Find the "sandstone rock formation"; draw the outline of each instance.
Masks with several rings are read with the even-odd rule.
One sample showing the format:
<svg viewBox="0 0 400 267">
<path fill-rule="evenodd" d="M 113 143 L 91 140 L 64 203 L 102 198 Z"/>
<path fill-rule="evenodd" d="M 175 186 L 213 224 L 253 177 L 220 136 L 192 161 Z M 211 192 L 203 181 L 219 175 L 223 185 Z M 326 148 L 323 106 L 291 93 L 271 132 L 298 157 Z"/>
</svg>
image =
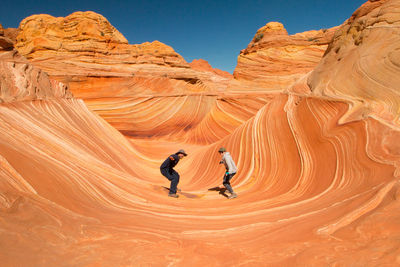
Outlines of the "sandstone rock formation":
<svg viewBox="0 0 400 267">
<path fill-rule="evenodd" d="M 398 120 L 386 115 L 374 101 L 396 113 L 396 83 L 383 83 L 383 78 L 396 82 L 396 46 L 386 42 L 398 37 L 387 33 L 396 30 L 390 23 L 400 17 L 395 11 L 400 9 L 398 0 L 376 1 L 370 0 L 338 29 L 323 59 L 315 70 L 306 70 L 305 64 L 299 64 L 298 71 L 277 67 L 277 76 L 299 75 L 287 88 L 282 88 L 263 77 L 228 79 L 214 74 L 185 67 L 162 66 L 168 71 L 181 69 L 203 77 L 202 83 L 161 76 L 162 71 L 151 64 L 157 74 L 152 80 L 147 75 L 123 76 L 125 69 L 122 62 L 116 75 L 103 76 L 104 66 L 99 66 L 94 77 L 82 75 L 56 76 L 57 70 L 44 60 L 30 59 L 35 65 L 44 64 L 51 76 L 65 79 L 86 101 L 59 95 L 39 101 L 13 99 L 0 104 L 0 249 L 0 260 L 5 266 L 56 265 L 61 262 L 68 266 L 133 266 L 142 265 L 209 266 L 241 265 L 258 266 L 393 266 L 400 265 L 400 213 L 400 154 Z M 183 189 L 179 199 L 167 198 L 165 187 L 170 184 L 159 172 L 159 166 L 167 156 L 182 147 L 190 154 L 175 167 L 182 176 L 179 186 Z M 220 188 L 224 169 L 220 164 L 217 151 L 222 145 L 231 152 L 239 170 L 231 183 L 240 197 L 228 201 Z M 366 58 L 388 64 L 375 76 L 358 74 L 373 67 L 367 63 L 360 69 L 343 65 L 355 79 L 345 79 L 340 74 L 339 64 L 359 62 Z M 30 92 L 30 81 L 37 76 L 27 75 L 22 71 L 14 73 L 16 78 L 0 74 L 0 83 L 16 87 L 24 75 L 27 81 L 18 87 Z M 372 28 L 355 26 L 366 44 L 358 45 L 345 41 L 354 30 L 348 27 L 369 19 L 380 22 Z M 360 90 L 373 91 L 373 82 L 383 94 L 375 97 L 359 94 Z M 10 53 L 10 41 L 2 38 L 6 50 L 1 53 Z M 367 44 L 382 48 L 365 54 Z M 285 35 L 278 24 L 271 28 Z M 345 81 L 348 87 L 340 86 L 336 79 Z M 346 52 L 338 59 L 336 49 Z M 356 103 L 361 111 L 371 111 L 358 113 L 354 110 Z M 379 34 L 388 38 L 374 38 Z M 9 62 L 19 61 L 13 56 Z M 374 37 L 370 44 L 367 37 Z"/>
<path fill-rule="evenodd" d="M 197 81 L 208 76 L 195 71 L 191 70 L 188 63 L 170 47 L 158 41 L 148 42 L 138 45 L 130 45 L 122 34 L 118 31 L 101 15 L 89 11 L 87 12 L 76 12 L 64 18 L 56 18 L 49 15 L 34 15 L 23 20 L 20 24 L 16 47 L 20 53 L 26 57 L 34 64 L 47 72 L 52 76 L 61 76 L 66 79 L 71 76 L 78 77 L 122 77 L 143 76 L 175 78 L 179 80 Z"/>
<path fill-rule="evenodd" d="M 250 81 L 257 84 L 262 87 L 271 91 L 280 91 L 284 90 L 306 73 L 310 71 L 317 65 L 324 53 L 337 27 L 315 31 L 310 31 L 293 35 L 289 35 L 283 25 L 277 22 L 270 22 L 258 30 L 253 39 L 250 43 L 247 48 L 242 50 L 239 55 L 237 65 L 234 71 L 234 77 L 239 80 L 244 81 Z"/>
<path fill-rule="evenodd" d="M 195 59 L 189 64 L 191 68 L 196 70 L 212 72 L 218 75 L 228 78 L 233 78 L 233 76 L 228 72 L 213 68 L 212 67 L 206 60 L 202 59 Z"/>
<path fill-rule="evenodd" d="M 397 128 L 400 124 L 400 91 L 397 85 L 400 81 L 400 15 L 399 6 L 396 1 L 370 1 L 366 3 L 349 18 L 335 34 L 333 41 L 329 46 L 323 59 L 308 78 L 307 83 L 313 95 L 338 97 L 351 103 L 353 115 L 349 115 L 349 119 L 360 118 L 368 116 L 377 117 Z"/>
<path fill-rule="evenodd" d="M 0 25 L 0 74 L 1 78 L 0 83 L 0 103 L 7 102 L 22 101 L 40 99 L 45 99 L 57 97 L 71 97 L 71 93 L 65 85 L 58 81 L 49 79 L 47 74 L 38 68 L 32 66 L 26 59 L 19 55 L 17 51 L 13 49 L 14 45 L 13 40 L 7 37 L 6 38 L 4 29 Z"/>
<path fill-rule="evenodd" d="M 51 78 L 59 81 L 67 85 L 76 97 L 84 99 L 89 108 L 100 114 L 110 122 L 115 127 L 125 133 L 136 135 L 137 129 L 132 127 L 132 121 L 138 117 L 134 114 L 126 112 L 127 108 L 131 111 L 145 97 L 159 95 L 169 95 L 179 98 L 184 94 L 190 92 L 197 95 L 201 93 L 210 94 L 224 90 L 232 76 L 222 71 L 198 68 L 193 68 L 178 54 L 170 47 L 158 41 L 144 43 L 139 45 L 130 45 L 124 37 L 102 16 L 93 12 L 76 12 L 64 18 L 57 18 L 47 15 L 34 15 L 23 20 L 20 24 L 16 47 L 21 54 L 28 58 L 33 65 L 47 72 Z M 180 103 L 187 97 L 176 100 Z M 177 124 L 171 124 L 172 128 L 176 128 Z M 148 136 L 148 130 L 142 133 Z"/>
</svg>

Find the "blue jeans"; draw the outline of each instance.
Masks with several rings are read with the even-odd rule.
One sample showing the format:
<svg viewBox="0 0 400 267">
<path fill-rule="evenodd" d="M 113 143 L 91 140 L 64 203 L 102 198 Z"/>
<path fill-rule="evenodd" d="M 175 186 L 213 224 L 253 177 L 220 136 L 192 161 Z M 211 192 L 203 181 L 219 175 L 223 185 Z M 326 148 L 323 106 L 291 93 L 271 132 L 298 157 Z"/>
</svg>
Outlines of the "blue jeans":
<svg viewBox="0 0 400 267">
<path fill-rule="evenodd" d="M 234 192 L 230 184 L 230 181 L 232 178 L 236 173 L 231 173 L 233 174 L 225 174 L 223 180 L 223 184 L 228 191 L 232 194 L 234 193 Z"/>
<path fill-rule="evenodd" d="M 169 193 L 172 194 L 176 194 L 177 190 L 177 186 L 179 182 L 180 177 L 178 173 L 175 170 L 171 169 L 160 169 L 162 175 L 166 177 L 169 181 L 171 181 L 170 189 Z"/>
</svg>

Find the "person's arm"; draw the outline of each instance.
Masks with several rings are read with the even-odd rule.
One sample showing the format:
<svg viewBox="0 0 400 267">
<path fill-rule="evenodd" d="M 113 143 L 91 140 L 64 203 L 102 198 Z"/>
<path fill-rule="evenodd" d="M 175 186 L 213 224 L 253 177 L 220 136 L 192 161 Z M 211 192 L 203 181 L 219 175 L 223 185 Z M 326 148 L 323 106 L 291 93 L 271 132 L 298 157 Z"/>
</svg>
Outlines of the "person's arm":
<svg viewBox="0 0 400 267">
<path fill-rule="evenodd" d="M 172 167 L 174 164 L 175 160 L 173 156 L 171 154 L 165 161 L 162 165 L 161 168 L 168 168 L 168 169 Z"/>
</svg>

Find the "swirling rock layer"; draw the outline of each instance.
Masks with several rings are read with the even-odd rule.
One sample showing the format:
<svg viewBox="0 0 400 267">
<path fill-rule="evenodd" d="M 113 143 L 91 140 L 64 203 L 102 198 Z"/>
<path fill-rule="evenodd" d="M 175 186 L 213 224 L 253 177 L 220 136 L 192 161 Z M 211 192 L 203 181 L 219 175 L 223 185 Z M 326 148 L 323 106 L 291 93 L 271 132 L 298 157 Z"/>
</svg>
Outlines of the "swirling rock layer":
<svg viewBox="0 0 400 267">
<path fill-rule="evenodd" d="M 251 118 L 220 140 L 207 146 L 134 139 L 129 144 L 122 135 L 89 111 L 82 101 L 73 100 L 11 103 L 0 106 L 0 118 L 3 135 L 0 140 L 2 169 L 1 198 L 3 219 L 1 223 L 3 244 L 13 244 L 13 249 L 1 248 L 8 253 L 2 257 L 9 263 L 50 265 L 61 260 L 67 265 L 98 264 L 134 265 L 139 262 L 164 265 L 172 262 L 180 266 L 191 264 L 202 265 L 212 259 L 216 265 L 226 264 L 226 254 L 231 264 L 246 262 L 257 265 L 327 264 L 359 262 L 366 263 L 365 256 L 376 250 L 371 265 L 398 262 L 398 214 L 400 189 L 393 162 L 399 162 L 399 150 L 380 152 L 376 148 L 384 147 L 377 138 L 382 130 L 394 133 L 385 143 L 396 137 L 396 132 L 372 119 L 341 125 L 336 123 L 347 110 L 347 104 L 310 98 L 276 95 Z M 184 190 L 179 199 L 167 198 L 164 188 L 169 183 L 159 174 L 158 167 L 166 155 L 183 146 L 191 154 L 177 166 L 182 178 L 179 186 Z M 233 181 L 233 186 L 239 195 L 238 199 L 229 201 L 213 189 L 221 183 L 222 170 L 216 151 L 220 145 L 226 146 L 232 154 L 240 170 Z M 17 257 L 23 249 L 25 257 Z"/>
<path fill-rule="evenodd" d="M 0 103 L 6 102 L 23 101 L 41 99 L 57 98 L 62 97 L 68 98 L 72 96 L 68 88 L 63 84 L 58 81 L 49 79 L 48 75 L 40 69 L 33 66 L 14 49 L 14 43 L 11 36 L 0 26 Z"/>
<path fill-rule="evenodd" d="M 271 22 L 259 29 L 247 48 L 242 50 L 239 55 L 237 65 L 234 71 L 234 77 L 239 80 L 246 81 L 250 81 L 265 89 L 273 91 L 282 91 L 306 73 L 310 71 L 317 65 L 324 53 L 328 44 L 331 40 L 334 33 L 337 27 L 329 29 L 324 29 L 317 31 L 311 31 L 300 33 L 293 35 L 289 35 L 283 25 L 277 22 Z"/>
<path fill-rule="evenodd" d="M 54 79 L 68 86 L 75 97 L 84 99 L 89 108 L 99 113 L 119 130 L 136 135 L 138 130 L 134 125 L 142 125 L 146 128 L 152 127 L 139 122 L 130 122 L 139 116 L 131 112 L 138 103 L 150 96 L 161 95 L 167 95 L 178 96 L 189 92 L 197 94 L 202 93 L 209 94 L 225 90 L 233 76 L 228 73 L 212 68 L 205 60 L 199 60 L 189 64 L 169 46 L 157 41 L 135 45 L 130 45 L 124 37 L 102 16 L 93 12 L 76 12 L 64 18 L 57 18 L 47 15 L 34 15 L 23 20 L 20 25 L 16 43 L 16 47 L 21 54 L 28 58 L 33 65 L 45 71 Z M 148 131 L 142 130 L 143 134 L 148 135 Z M 205 116 L 204 111 L 200 116 Z"/>
<path fill-rule="evenodd" d="M 57 94 L 40 100 L 12 98 L 0 106 L 0 260 L 5 266 L 52 265 L 81 266 L 132 266 L 143 265 L 166 266 L 242 265 L 255 266 L 394 266 L 399 265 L 400 213 L 400 154 L 398 122 L 368 101 L 369 97 L 351 98 L 352 89 L 361 88 L 362 75 L 348 84 L 351 88 L 338 87 L 337 95 L 327 89 L 337 80 L 325 74 L 337 67 L 330 59 L 335 48 L 330 48 L 315 71 L 304 75 L 284 92 L 273 93 L 263 82 L 234 80 L 205 72 L 192 70 L 202 80 L 171 71 L 172 66 L 154 67 L 157 74 L 151 78 L 145 75 L 125 76 L 119 74 L 110 76 L 56 75 L 51 76 L 67 81 L 86 101 Z M 183 147 L 189 154 L 175 167 L 181 176 L 179 200 L 167 197 L 168 180 L 160 175 L 159 166 L 167 156 Z M 231 184 L 240 197 L 232 200 L 225 199 L 221 184 L 224 169 L 219 163 L 218 149 L 223 145 L 231 153 L 239 169 Z M 348 22 L 370 16 L 386 23 L 396 16 L 397 1 L 370 1 L 361 7 Z M 31 67 L 24 68 L 10 77 L 7 65 L 0 65 L 1 83 L 20 88 L 18 95 L 28 94 L 33 76 L 28 74 Z M 398 97 L 393 93 L 390 100 L 384 96 L 373 100 L 394 109 Z M 358 46 L 352 52 L 344 55 L 339 62 L 357 62 Z M 366 88 L 373 90 L 371 76 L 364 75 Z M 383 48 L 387 39 L 379 37 L 374 44 Z M 50 89 L 49 82 L 37 84 L 41 91 Z M 384 84 L 387 91 L 395 91 L 396 83 Z M 329 47 L 335 47 L 341 36 L 337 35 Z M 360 71 L 356 68 L 347 71 L 354 76 Z M 337 32 L 341 32 L 348 26 L 346 21 Z M 393 66 L 388 77 L 392 78 L 396 70 Z M 5 47 L 13 42 L 3 38 Z M 4 48 L 3 54 L 11 53 L 9 48 Z M 382 85 L 374 75 L 374 83 Z M 14 56 L 9 62 L 19 62 Z M 383 55 L 395 54 L 396 49 Z M 381 12 L 373 13 L 379 6 Z M 381 59 L 377 51 L 375 59 Z M 28 82 L 18 84 L 21 79 Z"/>
<path fill-rule="evenodd" d="M 388 123 L 400 125 L 400 93 L 397 85 L 400 81 L 400 16 L 399 3 L 395 1 L 369 1 L 354 13 L 335 34 L 333 41 L 329 46 L 325 56 L 309 77 L 307 82 L 313 94 L 320 96 L 332 96 L 339 97 L 352 103 L 354 107 L 354 117 L 360 117 L 369 115 L 383 119 Z"/>
</svg>

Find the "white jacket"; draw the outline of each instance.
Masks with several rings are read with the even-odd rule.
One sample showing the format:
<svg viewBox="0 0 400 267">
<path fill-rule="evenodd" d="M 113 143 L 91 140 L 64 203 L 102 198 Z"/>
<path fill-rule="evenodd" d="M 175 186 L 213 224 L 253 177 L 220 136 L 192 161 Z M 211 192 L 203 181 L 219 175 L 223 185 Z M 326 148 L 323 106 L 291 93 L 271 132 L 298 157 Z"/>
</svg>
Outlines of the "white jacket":
<svg viewBox="0 0 400 267">
<path fill-rule="evenodd" d="M 237 168 L 229 152 L 225 152 L 222 158 L 222 162 L 224 163 L 226 169 L 229 174 L 235 173 L 237 172 Z"/>
</svg>

